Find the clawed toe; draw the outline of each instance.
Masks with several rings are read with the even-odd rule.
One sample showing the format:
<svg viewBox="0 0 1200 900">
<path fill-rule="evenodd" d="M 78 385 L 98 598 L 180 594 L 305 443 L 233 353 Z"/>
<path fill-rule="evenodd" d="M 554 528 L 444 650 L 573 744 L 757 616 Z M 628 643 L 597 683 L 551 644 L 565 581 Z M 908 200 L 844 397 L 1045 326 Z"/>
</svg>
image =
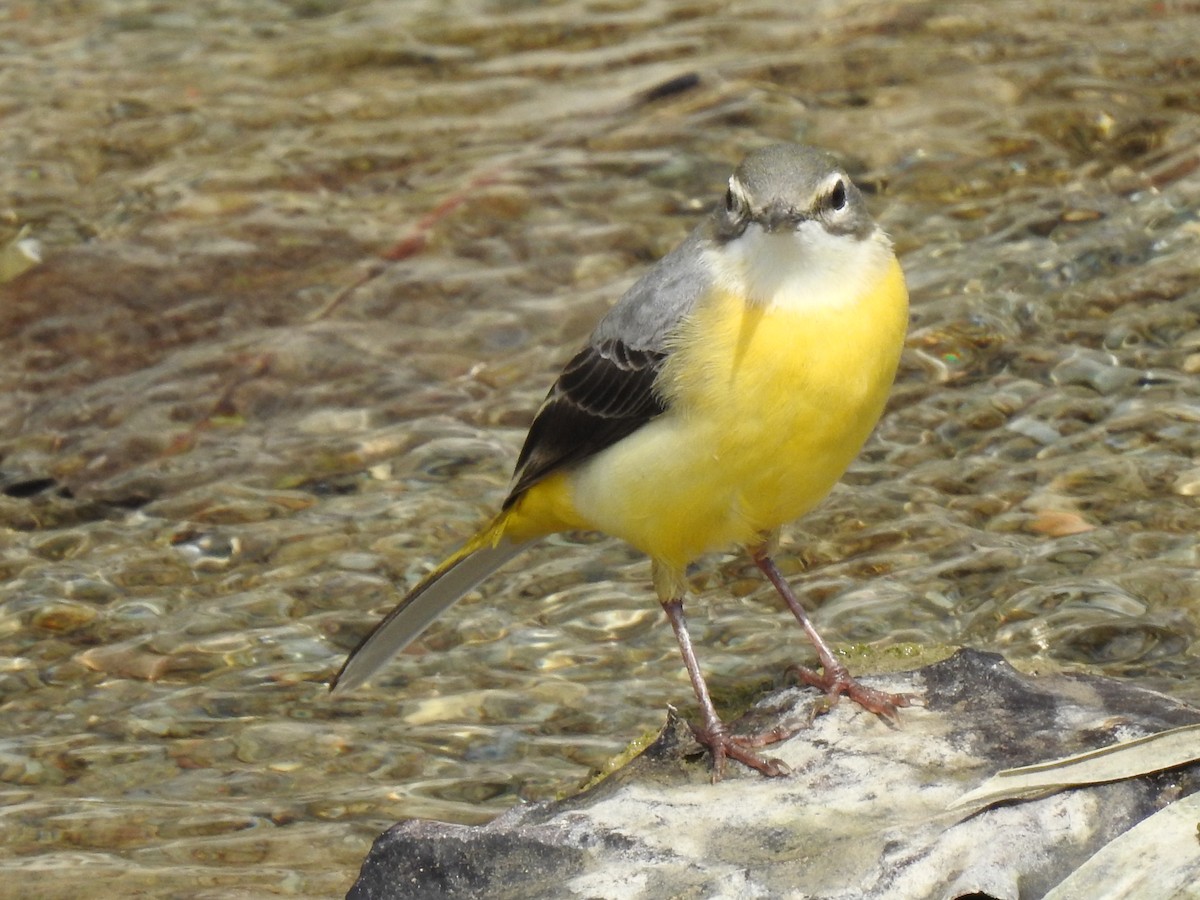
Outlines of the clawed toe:
<svg viewBox="0 0 1200 900">
<path fill-rule="evenodd" d="M 839 665 L 824 670 L 820 673 L 806 667 L 795 665 L 786 670 L 794 674 L 806 684 L 820 689 L 825 693 L 830 709 L 844 695 L 867 710 L 893 723 L 899 722 L 898 709 L 914 705 L 915 698 L 908 694 L 884 692 L 864 685 L 852 677 L 848 669 Z"/>
<path fill-rule="evenodd" d="M 734 759 L 768 777 L 778 777 L 790 774 L 790 768 L 780 760 L 758 754 L 751 748 L 758 747 L 784 739 L 795 733 L 795 729 L 778 728 L 761 736 L 746 737 L 729 734 L 723 726 L 707 727 L 690 724 L 691 729 L 696 740 L 710 752 L 712 763 L 712 780 L 714 784 L 724 777 L 727 759 Z"/>
</svg>

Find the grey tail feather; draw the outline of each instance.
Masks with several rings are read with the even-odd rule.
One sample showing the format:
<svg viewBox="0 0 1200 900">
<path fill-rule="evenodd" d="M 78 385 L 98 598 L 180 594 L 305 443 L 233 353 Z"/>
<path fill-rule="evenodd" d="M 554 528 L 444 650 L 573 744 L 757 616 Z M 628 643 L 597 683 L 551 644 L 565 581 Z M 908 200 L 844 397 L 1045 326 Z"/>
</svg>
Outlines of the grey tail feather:
<svg viewBox="0 0 1200 900">
<path fill-rule="evenodd" d="M 350 690 L 365 682 L 462 597 L 502 565 L 526 547 L 529 542 L 515 542 L 502 537 L 496 544 L 486 543 L 472 550 L 473 541 L 452 556 L 412 590 L 366 636 L 351 653 L 330 684 L 330 690 L 339 694 Z"/>
</svg>

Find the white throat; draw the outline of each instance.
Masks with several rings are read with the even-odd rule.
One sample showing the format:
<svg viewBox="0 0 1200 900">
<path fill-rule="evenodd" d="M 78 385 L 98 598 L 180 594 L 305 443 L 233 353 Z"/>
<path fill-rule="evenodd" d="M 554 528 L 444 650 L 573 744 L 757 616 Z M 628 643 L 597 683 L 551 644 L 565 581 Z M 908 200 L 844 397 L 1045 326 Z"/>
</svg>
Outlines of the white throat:
<svg viewBox="0 0 1200 900">
<path fill-rule="evenodd" d="M 798 311 L 844 307 L 856 302 L 881 278 L 892 260 L 891 244 L 879 229 L 866 239 L 830 234 L 819 222 L 803 222 L 795 232 L 768 233 L 756 224 L 751 224 L 742 235 L 721 246 L 710 248 L 708 255 L 716 283 L 721 288 L 743 296 L 752 304 Z"/>
</svg>

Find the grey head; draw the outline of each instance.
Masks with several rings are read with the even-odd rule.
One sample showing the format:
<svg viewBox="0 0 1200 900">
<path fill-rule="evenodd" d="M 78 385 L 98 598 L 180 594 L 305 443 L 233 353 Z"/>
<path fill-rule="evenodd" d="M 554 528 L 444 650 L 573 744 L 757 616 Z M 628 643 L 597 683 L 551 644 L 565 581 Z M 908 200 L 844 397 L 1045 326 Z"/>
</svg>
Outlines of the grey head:
<svg viewBox="0 0 1200 900">
<path fill-rule="evenodd" d="M 737 238 L 753 223 L 770 233 L 794 230 L 803 222 L 818 222 L 830 233 L 865 239 L 875 231 L 875 226 L 860 192 L 843 169 L 831 155 L 817 149 L 791 144 L 776 144 L 748 154 L 730 178 L 723 202 L 714 212 L 714 239 L 723 243 Z"/>
</svg>

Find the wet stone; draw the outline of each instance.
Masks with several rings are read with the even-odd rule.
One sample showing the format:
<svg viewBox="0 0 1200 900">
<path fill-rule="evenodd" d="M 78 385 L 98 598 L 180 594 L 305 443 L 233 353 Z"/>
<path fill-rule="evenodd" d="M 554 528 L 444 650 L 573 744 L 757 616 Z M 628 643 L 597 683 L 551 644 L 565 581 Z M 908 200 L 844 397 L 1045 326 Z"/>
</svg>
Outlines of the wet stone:
<svg viewBox="0 0 1200 900">
<path fill-rule="evenodd" d="M 417 895 L 433 898 L 560 896 L 660 897 L 668 893 L 732 897 L 785 896 L 891 898 L 1043 895 L 1109 842 L 1165 805 L 1200 790 L 1200 763 L 1159 775 L 1080 787 L 992 807 L 952 811 L 946 807 L 999 769 L 1031 764 L 1200 721 L 1200 709 L 1111 680 L 1059 676 L 1023 677 L 995 655 L 963 651 L 938 664 L 869 682 L 882 690 L 917 692 L 924 705 L 901 710 L 902 728 L 891 728 L 845 701 L 770 751 L 792 770 L 785 778 L 768 779 L 732 763 L 726 780 L 710 784 L 707 756 L 696 746 L 686 725 L 672 714 L 655 743 L 605 781 L 567 800 L 522 806 L 481 828 L 411 820 L 395 825 L 376 839 L 348 896 L 357 900 Z M 806 718 L 814 699 L 795 691 L 765 696 L 739 725 L 748 733 L 779 716 Z M 1049 826 L 1066 818 L 1073 824 L 1069 831 Z"/>
</svg>

